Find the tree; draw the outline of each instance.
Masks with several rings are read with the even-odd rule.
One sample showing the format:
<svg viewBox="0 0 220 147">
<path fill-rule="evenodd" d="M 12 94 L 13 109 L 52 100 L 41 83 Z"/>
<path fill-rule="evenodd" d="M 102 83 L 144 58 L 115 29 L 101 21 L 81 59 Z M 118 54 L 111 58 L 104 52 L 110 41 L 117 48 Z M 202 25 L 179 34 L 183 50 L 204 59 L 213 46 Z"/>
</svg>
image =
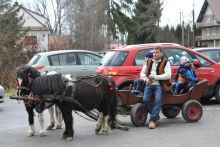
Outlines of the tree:
<svg viewBox="0 0 220 147">
<path fill-rule="evenodd" d="M 22 37 L 23 33 L 20 32 L 23 22 L 23 18 L 21 15 L 19 18 L 18 13 L 19 9 L 14 10 L 16 9 L 10 5 L 10 0 L 0 0 L 0 25 L 0 50 L 3 51 L 12 48 L 16 45 L 17 41 L 18 38 Z"/>
<path fill-rule="evenodd" d="M 48 18 L 48 22 L 47 22 L 49 30 L 50 30 L 50 34 L 54 34 L 58 35 L 65 34 L 69 33 L 69 27 L 68 23 L 69 11 L 67 11 L 68 3 L 69 5 L 68 0 L 46 0 L 48 1 L 42 0 L 33 0 L 33 9 L 38 13 Z"/>
<path fill-rule="evenodd" d="M 135 5 L 134 11 L 134 15 L 132 17 L 131 22 L 131 26 L 129 30 L 128 31 L 128 44 L 143 43 L 154 42 L 156 41 L 155 34 L 157 30 L 157 23 L 161 16 L 161 10 L 162 12 L 161 6 L 161 2 L 160 4 L 158 0 L 138 0 L 138 1 Z"/>
<path fill-rule="evenodd" d="M 133 3 L 133 1 L 131 0 L 109 0 L 108 16 L 109 22 L 108 24 L 113 38 L 117 38 L 118 36 L 117 31 L 123 34 L 125 34 L 127 30 L 128 24 L 129 26 L 128 20 L 129 22 L 129 15 L 131 15 L 131 6 Z"/>
<path fill-rule="evenodd" d="M 1 69 L 0 84 L 4 85 L 4 87 L 9 88 L 15 87 L 14 86 L 15 76 L 15 71 L 16 67 L 27 62 L 28 57 L 27 54 L 29 52 L 23 52 L 22 49 L 23 49 L 22 38 L 24 37 L 25 31 L 21 29 L 24 22 L 23 20 L 23 16 L 19 16 L 18 11 L 19 13 L 19 7 L 16 6 L 18 5 L 11 5 L 10 0 L 0 0 L 0 65 Z"/>
<path fill-rule="evenodd" d="M 105 21 L 106 23 L 106 3 L 108 2 L 101 0 L 92 0 L 94 1 L 88 0 L 69 0 L 69 5 L 68 10 L 70 13 L 69 21 L 70 27 L 70 34 L 72 38 L 74 48 L 84 49 L 96 51 L 103 50 L 105 47 L 106 38 L 105 35 L 107 31 L 106 30 Z"/>
</svg>

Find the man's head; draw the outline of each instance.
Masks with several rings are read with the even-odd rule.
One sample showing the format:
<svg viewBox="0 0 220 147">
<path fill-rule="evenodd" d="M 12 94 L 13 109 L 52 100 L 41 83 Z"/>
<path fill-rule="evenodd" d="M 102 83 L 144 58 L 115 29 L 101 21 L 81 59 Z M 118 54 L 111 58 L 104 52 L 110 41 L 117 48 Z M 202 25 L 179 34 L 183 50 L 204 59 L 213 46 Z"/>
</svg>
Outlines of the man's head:
<svg viewBox="0 0 220 147">
<path fill-rule="evenodd" d="M 157 47 L 153 49 L 153 57 L 156 61 L 160 60 L 163 56 L 163 52 L 162 48 L 158 47 Z"/>
</svg>

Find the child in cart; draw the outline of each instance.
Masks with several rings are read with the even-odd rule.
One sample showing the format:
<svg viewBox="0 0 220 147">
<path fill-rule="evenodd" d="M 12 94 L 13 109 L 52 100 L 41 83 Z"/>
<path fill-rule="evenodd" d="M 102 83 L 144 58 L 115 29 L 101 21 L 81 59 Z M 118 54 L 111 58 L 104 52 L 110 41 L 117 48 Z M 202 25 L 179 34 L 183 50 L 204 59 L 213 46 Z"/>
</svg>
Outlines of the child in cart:
<svg viewBox="0 0 220 147">
<path fill-rule="evenodd" d="M 144 80 L 142 79 L 137 79 L 139 80 L 134 80 L 132 89 L 132 93 L 136 95 L 141 95 L 142 94 L 141 89 L 142 91 L 142 87 L 144 84 Z M 145 65 L 147 63 L 148 59 L 153 57 L 153 52 L 147 51 L 146 50 L 145 57 Z"/>
<path fill-rule="evenodd" d="M 183 57 L 180 57 L 180 62 L 181 64 L 177 71 L 177 72 L 174 78 L 174 82 L 172 84 L 172 93 L 175 95 L 182 94 L 188 92 L 190 88 L 194 86 L 198 81 L 197 77 L 194 70 L 192 68 L 192 64 L 190 60 L 185 56 L 181 56 Z"/>
</svg>

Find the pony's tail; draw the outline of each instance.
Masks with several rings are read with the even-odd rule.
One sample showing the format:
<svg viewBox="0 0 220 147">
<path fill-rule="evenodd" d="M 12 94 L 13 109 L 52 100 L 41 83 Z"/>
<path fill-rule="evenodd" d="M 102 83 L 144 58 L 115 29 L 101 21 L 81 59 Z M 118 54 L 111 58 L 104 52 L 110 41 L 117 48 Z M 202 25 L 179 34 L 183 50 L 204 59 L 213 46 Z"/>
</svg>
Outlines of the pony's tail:
<svg viewBox="0 0 220 147">
<path fill-rule="evenodd" d="M 109 124 L 111 128 L 111 129 L 115 129 L 116 127 L 116 122 L 117 108 L 117 96 L 116 85 L 114 81 L 112 79 L 111 82 L 112 92 L 112 96 L 111 100 L 112 99 L 110 108 L 110 112 L 109 117 L 110 115 Z"/>
</svg>

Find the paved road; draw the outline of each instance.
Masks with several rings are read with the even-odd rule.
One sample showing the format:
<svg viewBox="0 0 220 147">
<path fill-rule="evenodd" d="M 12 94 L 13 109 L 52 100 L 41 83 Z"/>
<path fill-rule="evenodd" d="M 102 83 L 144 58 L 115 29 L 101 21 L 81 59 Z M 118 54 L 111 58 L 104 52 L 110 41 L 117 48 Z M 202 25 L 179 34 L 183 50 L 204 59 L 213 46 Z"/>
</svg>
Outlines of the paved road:
<svg viewBox="0 0 220 147">
<path fill-rule="evenodd" d="M 26 137 L 28 123 L 27 120 L 27 115 L 23 105 L 23 103 L 18 103 L 14 100 L 10 100 L 6 98 L 6 102 L 0 105 L 0 147 L 62 147 L 66 146 L 77 147 L 146 147 L 208 147 L 206 146 L 215 147 L 220 147 L 220 105 L 212 103 L 208 105 L 204 106 L 204 113 L 202 118 L 199 122 L 195 123 L 188 123 L 183 119 L 181 115 L 174 119 L 168 119 L 162 116 L 161 119 L 161 123 L 159 127 L 153 130 L 150 130 L 146 127 L 133 127 L 128 116 L 120 119 L 131 128 L 129 131 L 116 130 L 105 136 L 103 135 L 95 135 L 94 130 L 95 122 L 91 122 L 80 117 L 75 114 L 74 125 L 75 133 L 73 141 L 68 141 L 61 139 L 63 131 L 63 129 L 59 130 L 53 130 L 47 132 L 47 136 L 43 137 L 36 136 L 32 137 Z M 45 117 L 45 122 L 48 123 L 48 113 L 46 110 Z M 38 126 L 37 115 L 35 119 Z"/>
</svg>

